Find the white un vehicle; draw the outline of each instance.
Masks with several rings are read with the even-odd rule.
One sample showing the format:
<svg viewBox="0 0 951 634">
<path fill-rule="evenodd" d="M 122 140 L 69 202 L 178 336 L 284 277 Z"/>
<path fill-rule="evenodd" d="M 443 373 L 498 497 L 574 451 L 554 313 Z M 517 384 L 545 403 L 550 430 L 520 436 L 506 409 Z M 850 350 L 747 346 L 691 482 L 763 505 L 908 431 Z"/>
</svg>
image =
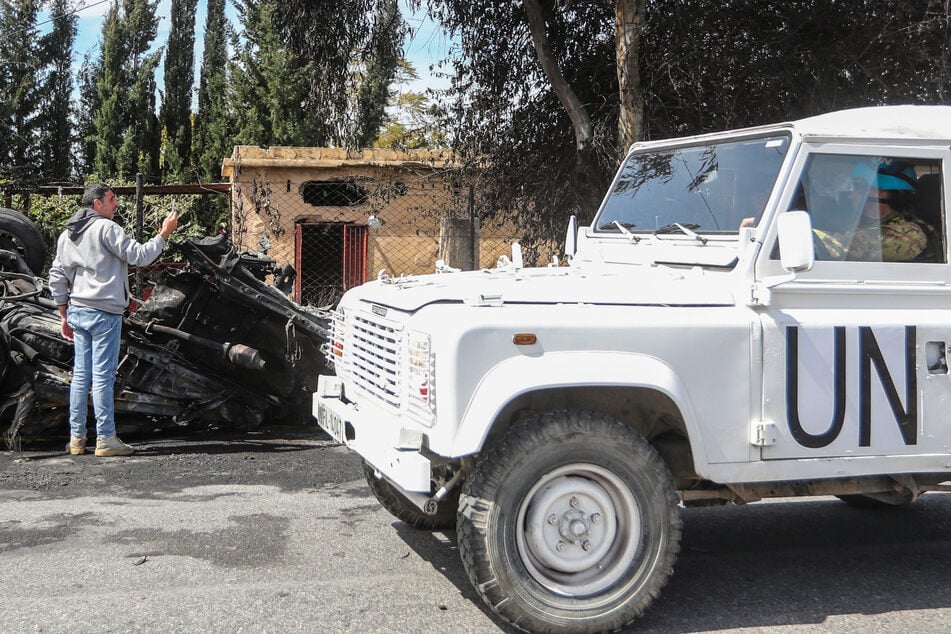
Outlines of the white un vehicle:
<svg viewBox="0 0 951 634">
<path fill-rule="evenodd" d="M 750 502 L 772 496 L 831 495 L 859 505 L 907 505 L 927 491 L 947 490 L 951 471 L 951 275 L 946 214 L 951 168 L 951 107 L 900 106 L 849 110 L 788 123 L 632 146 L 590 227 L 568 226 L 569 266 L 522 268 L 516 252 L 493 269 L 378 280 L 349 291 L 339 303 L 328 348 L 337 376 L 321 376 L 313 410 L 322 428 L 363 456 L 368 483 L 384 507 L 410 525 L 428 529 L 456 526 L 461 560 L 476 591 L 501 618 L 529 632 L 591 632 L 616 629 L 640 616 L 672 574 L 681 532 L 680 505 Z"/>
</svg>

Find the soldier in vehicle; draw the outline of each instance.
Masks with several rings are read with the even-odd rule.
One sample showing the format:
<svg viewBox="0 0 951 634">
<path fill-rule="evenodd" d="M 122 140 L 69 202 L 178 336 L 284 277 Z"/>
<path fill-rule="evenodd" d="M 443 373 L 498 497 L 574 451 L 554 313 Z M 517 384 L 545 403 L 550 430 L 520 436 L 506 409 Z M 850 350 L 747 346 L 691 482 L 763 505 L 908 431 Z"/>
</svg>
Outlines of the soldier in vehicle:
<svg viewBox="0 0 951 634">
<path fill-rule="evenodd" d="M 854 182 L 851 195 L 860 196 L 862 192 L 868 192 L 863 203 L 862 217 L 849 245 L 846 260 L 858 261 L 908 262 L 914 260 L 924 253 L 928 246 L 927 232 L 922 223 L 911 215 L 917 179 L 913 166 L 900 161 L 886 161 L 881 163 L 873 180 L 866 175 L 853 172 Z"/>
</svg>

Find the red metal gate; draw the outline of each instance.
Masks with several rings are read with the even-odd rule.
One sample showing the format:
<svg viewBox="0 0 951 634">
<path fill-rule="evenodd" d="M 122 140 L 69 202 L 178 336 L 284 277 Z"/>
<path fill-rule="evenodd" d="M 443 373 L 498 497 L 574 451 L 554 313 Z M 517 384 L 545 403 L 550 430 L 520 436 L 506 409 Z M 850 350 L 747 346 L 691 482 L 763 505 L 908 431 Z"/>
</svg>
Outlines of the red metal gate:
<svg viewBox="0 0 951 634">
<path fill-rule="evenodd" d="M 324 306 L 334 302 L 347 290 L 366 282 L 367 258 L 367 226 L 344 223 L 297 223 L 295 227 L 295 266 L 297 273 L 294 289 L 294 299 L 301 304 Z"/>
<path fill-rule="evenodd" d="M 353 225 L 343 225 L 343 269 L 342 274 L 343 292 L 366 282 L 367 254 L 367 226 Z"/>
</svg>

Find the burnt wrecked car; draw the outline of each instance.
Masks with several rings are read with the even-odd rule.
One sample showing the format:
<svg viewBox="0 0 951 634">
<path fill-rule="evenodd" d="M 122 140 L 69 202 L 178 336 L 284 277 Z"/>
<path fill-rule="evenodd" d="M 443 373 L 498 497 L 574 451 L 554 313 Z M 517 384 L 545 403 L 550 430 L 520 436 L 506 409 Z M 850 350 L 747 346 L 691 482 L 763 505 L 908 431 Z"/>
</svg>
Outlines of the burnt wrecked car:
<svg viewBox="0 0 951 634">
<path fill-rule="evenodd" d="M 308 420 L 317 377 L 325 369 L 320 347 L 327 341 L 329 314 L 324 310 L 295 304 L 287 295 L 295 273 L 289 265 L 281 268 L 264 253 L 237 253 L 225 235 L 201 239 L 190 239 L 168 246 L 180 261 L 148 269 L 142 291 L 143 303 L 133 303 L 125 317 L 115 391 L 117 424 L 127 432 L 182 426 L 251 428 L 275 420 Z M 20 439 L 66 434 L 73 345 L 61 337 L 59 316 L 43 279 L 36 275 L 46 258 L 41 234 L 29 220 L 15 211 L 0 209 L 0 422 L 8 445 L 14 446 Z"/>
</svg>

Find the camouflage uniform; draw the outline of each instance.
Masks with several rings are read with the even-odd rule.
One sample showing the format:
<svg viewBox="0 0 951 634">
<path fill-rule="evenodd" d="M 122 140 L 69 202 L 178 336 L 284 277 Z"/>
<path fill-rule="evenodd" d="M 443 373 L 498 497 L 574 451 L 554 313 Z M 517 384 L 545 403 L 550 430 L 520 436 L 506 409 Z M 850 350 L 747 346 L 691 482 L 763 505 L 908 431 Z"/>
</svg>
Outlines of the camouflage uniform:
<svg viewBox="0 0 951 634">
<path fill-rule="evenodd" d="M 920 225 L 900 213 L 895 212 L 885 215 L 878 224 L 858 227 L 848 248 L 847 260 L 868 261 L 905 262 L 913 260 L 926 249 L 928 242 L 927 235 Z"/>
<path fill-rule="evenodd" d="M 842 236 L 834 233 L 814 228 L 814 232 L 828 253 L 828 257 L 816 257 L 820 259 L 841 260 L 845 259 L 847 250 L 843 244 Z"/>
</svg>

